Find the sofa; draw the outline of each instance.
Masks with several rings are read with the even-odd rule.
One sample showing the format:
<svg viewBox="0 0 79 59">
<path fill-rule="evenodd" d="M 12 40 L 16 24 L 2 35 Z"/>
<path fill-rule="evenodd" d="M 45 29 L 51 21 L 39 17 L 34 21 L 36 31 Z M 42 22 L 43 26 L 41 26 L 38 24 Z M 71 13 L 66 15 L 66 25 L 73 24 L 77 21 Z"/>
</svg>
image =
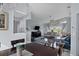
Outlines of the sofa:
<svg viewBox="0 0 79 59">
<path fill-rule="evenodd" d="M 64 40 L 64 48 L 70 50 L 71 44 L 71 36 L 67 36 Z"/>
</svg>

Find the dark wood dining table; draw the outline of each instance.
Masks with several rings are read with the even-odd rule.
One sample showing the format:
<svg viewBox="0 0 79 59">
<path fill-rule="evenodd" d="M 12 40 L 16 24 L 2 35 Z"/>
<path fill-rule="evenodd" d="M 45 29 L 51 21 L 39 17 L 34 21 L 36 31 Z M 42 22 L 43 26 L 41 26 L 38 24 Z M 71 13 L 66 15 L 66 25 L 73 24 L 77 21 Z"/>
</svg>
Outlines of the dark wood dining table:
<svg viewBox="0 0 79 59">
<path fill-rule="evenodd" d="M 33 56 L 57 56 L 58 52 L 58 49 L 51 47 L 45 46 L 40 44 L 34 43 L 30 43 L 25 45 L 25 49 L 30 52 L 33 53 Z"/>
<path fill-rule="evenodd" d="M 29 51 L 29 52 L 33 53 L 33 56 L 57 56 L 58 52 L 58 49 L 51 47 L 45 46 L 40 44 L 34 43 L 30 43 L 23 45 L 25 50 Z M 5 51 L 0 51 L 0 56 L 8 56 L 12 54 L 16 53 L 16 48 L 14 48 L 12 52 L 11 49 L 3 50 Z M 14 51 L 14 52 L 13 53 L 13 51 Z"/>
</svg>

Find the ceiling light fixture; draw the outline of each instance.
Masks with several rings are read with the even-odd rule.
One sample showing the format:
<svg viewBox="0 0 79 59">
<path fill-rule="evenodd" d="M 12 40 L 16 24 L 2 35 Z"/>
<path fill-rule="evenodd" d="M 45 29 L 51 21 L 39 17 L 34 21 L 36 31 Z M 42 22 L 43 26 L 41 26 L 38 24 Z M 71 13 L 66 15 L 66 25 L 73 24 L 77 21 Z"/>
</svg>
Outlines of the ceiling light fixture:
<svg viewBox="0 0 79 59">
<path fill-rule="evenodd" d="M 68 23 L 66 22 L 68 21 L 64 21 L 60 23 L 65 24 Z"/>
</svg>

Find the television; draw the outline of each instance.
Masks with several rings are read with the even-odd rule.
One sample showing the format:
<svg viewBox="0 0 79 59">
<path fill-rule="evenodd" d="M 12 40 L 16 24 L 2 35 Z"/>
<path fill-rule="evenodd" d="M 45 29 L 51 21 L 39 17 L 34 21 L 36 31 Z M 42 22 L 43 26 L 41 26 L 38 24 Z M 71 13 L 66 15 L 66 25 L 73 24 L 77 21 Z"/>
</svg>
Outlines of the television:
<svg viewBox="0 0 79 59">
<path fill-rule="evenodd" d="M 40 29 L 40 26 L 34 26 L 36 27 L 33 29 L 38 30 Z"/>
</svg>

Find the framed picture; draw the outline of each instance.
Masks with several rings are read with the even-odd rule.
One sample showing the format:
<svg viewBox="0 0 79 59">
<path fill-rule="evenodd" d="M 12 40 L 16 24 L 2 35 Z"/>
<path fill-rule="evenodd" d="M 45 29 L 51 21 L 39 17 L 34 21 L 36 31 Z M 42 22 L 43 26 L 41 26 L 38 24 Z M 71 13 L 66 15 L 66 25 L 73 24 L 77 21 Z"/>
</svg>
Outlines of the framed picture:
<svg viewBox="0 0 79 59">
<path fill-rule="evenodd" d="M 7 30 L 8 28 L 8 14 L 5 12 L 1 11 L 0 14 L 0 30 Z"/>
</svg>

